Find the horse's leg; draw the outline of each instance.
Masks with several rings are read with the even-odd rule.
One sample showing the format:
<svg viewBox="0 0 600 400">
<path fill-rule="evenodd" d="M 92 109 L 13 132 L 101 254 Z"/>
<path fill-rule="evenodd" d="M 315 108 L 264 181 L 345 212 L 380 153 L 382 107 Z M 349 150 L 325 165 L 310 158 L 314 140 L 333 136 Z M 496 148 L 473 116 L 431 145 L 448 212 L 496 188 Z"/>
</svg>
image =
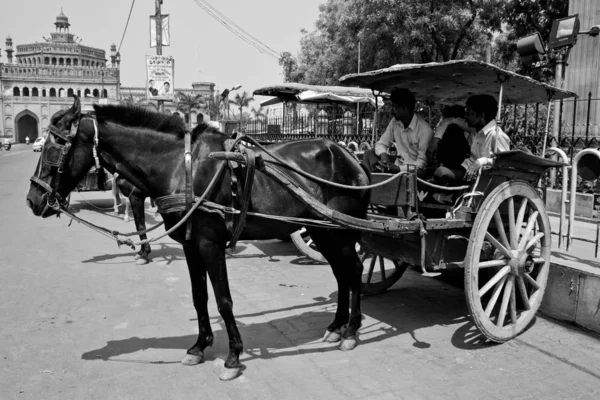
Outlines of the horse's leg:
<svg viewBox="0 0 600 400">
<path fill-rule="evenodd" d="M 334 320 L 328 327 L 323 340 L 330 342 L 338 342 L 341 338 L 340 350 L 352 350 L 358 342 L 356 334 L 361 325 L 362 317 L 360 305 L 360 296 L 362 265 L 356 252 L 355 245 L 358 236 L 355 232 L 343 231 L 334 231 L 316 228 L 308 228 L 308 232 L 320 251 L 330 264 L 338 285 L 338 304 Z M 347 329 L 341 334 L 341 328 L 348 323 Z M 350 305 L 350 290 L 352 290 L 352 300 Z"/>
<path fill-rule="evenodd" d="M 132 205 L 131 204 L 130 198 L 125 198 L 125 207 L 124 216 L 123 218 L 124 222 L 129 222 L 130 218 L 129 217 L 130 209 Z M 134 214 L 134 218 L 135 220 L 135 216 Z"/>
<path fill-rule="evenodd" d="M 210 324 L 209 315 L 207 306 L 208 296 L 206 278 L 206 270 L 200 254 L 196 247 L 190 244 L 185 244 L 183 247 L 190 276 L 192 292 L 193 303 L 197 313 L 199 330 L 197 341 L 187 352 L 186 356 L 182 359 L 182 364 L 187 365 L 196 365 L 204 362 L 204 351 L 206 347 L 212 346 L 213 340 L 213 333 Z"/>
<path fill-rule="evenodd" d="M 113 203 L 113 208 L 115 215 L 118 215 L 119 211 L 119 205 L 121 201 L 119 191 L 120 193 L 119 188 L 117 184 L 117 178 L 113 178 L 112 187 L 111 189 L 113 198 L 114 205 Z"/>
<path fill-rule="evenodd" d="M 203 259 L 206 263 L 206 267 L 213 286 L 215 298 L 219 312 L 225 324 L 229 339 L 229 353 L 224 365 L 225 369 L 220 376 L 220 380 L 230 380 L 235 378 L 239 373 L 242 366 L 239 360 L 239 356 L 243 350 L 243 343 L 238 329 L 235 320 L 233 312 L 233 304 L 228 281 L 225 257 L 225 251 L 224 246 L 213 242 L 202 241 L 200 245 L 200 251 Z"/>
<path fill-rule="evenodd" d="M 128 204 L 130 201 L 137 231 L 142 231 L 146 230 L 145 217 L 145 197 L 136 189 L 130 196 L 128 199 Z M 144 243 L 135 257 L 137 265 L 143 265 L 149 263 L 149 253 L 151 252 L 151 248 L 148 243 Z M 147 235 L 144 233 L 139 236 L 142 241 L 147 239 Z M 126 210 L 126 215 L 128 215 L 128 206 Z"/>
</svg>

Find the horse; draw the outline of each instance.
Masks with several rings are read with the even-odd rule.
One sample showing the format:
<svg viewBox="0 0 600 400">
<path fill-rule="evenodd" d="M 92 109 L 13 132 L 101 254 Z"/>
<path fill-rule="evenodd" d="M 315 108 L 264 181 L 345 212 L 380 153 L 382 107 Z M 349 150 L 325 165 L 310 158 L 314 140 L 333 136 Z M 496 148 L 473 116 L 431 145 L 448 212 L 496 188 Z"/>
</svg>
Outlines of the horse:
<svg viewBox="0 0 600 400">
<path fill-rule="evenodd" d="M 176 117 L 123 105 L 95 105 L 95 117 L 81 114 L 79 98 L 75 97 L 73 105 L 68 111 L 53 116 L 51 122 L 52 140 L 47 140 L 31 181 L 26 203 L 35 215 L 45 218 L 60 212 L 62 201 L 95 162 L 94 154 L 109 172 L 116 173 L 154 199 L 185 193 L 186 181 L 186 163 L 184 159 L 185 123 Z M 182 245 L 190 275 L 193 301 L 197 316 L 199 333 L 195 344 L 188 350 L 181 364 L 194 365 L 204 362 L 204 350 L 214 342 L 207 307 L 208 297 L 206 275 L 210 277 L 218 310 L 224 322 L 229 339 L 229 352 L 219 379 L 228 380 L 236 378 L 242 367 L 239 358 L 243 348 L 242 338 L 236 324 L 227 273 L 225 251 L 233 229 L 229 216 L 200 207 L 190 215 L 191 235 L 186 239 L 186 223 L 170 231 L 186 215 L 186 209 L 177 208 L 173 210 L 158 207 L 170 237 Z M 333 186 L 327 182 L 355 186 L 369 185 L 370 178 L 359 162 L 344 149 L 330 140 L 317 138 L 291 142 L 276 143 L 255 151 L 266 163 L 271 155 L 320 179 L 306 177 L 281 166 L 277 167 L 321 203 L 335 211 L 357 218 L 365 218 L 370 194 L 368 190 L 353 190 Z M 362 266 L 354 246 L 361 236 L 359 231 L 305 223 L 310 235 L 329 263 L 337 282 L 338 296 L 337 308 L 333 321 L 327 326 L 323 340 L 337 345 L 342 351 L 355 349 L 362 317 L 360 299 Z M 246 185 L 252 184 L 248 209 L 256 214 L 248 214 L 239 240 L 263 240 L 286 236 L 300 228 L 289 219 L 300 218 L 323 220 L 318 213 L 257 167 L 253 181 L 245 183 L 241 173 L 239 181 Z M 233 203 L 231 184 L 236 170 L 226 168 L 216 176 L 218 169 L 224 161 L 209 157 L 211 153 L 225 151 L 228 137 L 214 128 L 202 123 L 191 132 L 191 152 L 193 163 L 193 192 L 216 204 L 227 206 Z M 218 177 L 221 183 L 208 193 L 204 190 Z"/>
</svg>

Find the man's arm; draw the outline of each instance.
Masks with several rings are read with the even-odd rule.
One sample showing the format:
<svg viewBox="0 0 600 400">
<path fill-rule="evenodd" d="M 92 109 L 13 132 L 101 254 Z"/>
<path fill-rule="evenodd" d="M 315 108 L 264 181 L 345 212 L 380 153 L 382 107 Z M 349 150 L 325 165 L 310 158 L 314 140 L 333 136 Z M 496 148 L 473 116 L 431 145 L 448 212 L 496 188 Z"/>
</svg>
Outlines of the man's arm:
<svg viewBox="0 0 600 400">
<path fill-rule="evenodd" d="M 428 126 L 422 131 L 424 132 L 419 132 L 418 143 L 418 152 L 416 164 L 418 169 L 426 169 L 428 161 L 427 158 L 427 151 L 432 138 L 433 138 L 434 134 L 433 130 Z"/>
<path fill-rule="evenodd" d="M 374 147 L 374 151 L 377 156 L 379 156 L 383 153 L 388 153 L 388 150 L 394 142 L 393 131 L 392 124 L 393 126 L 393 120 L 391 120 L 386 129 L 384 133 Z"/>
</svg>

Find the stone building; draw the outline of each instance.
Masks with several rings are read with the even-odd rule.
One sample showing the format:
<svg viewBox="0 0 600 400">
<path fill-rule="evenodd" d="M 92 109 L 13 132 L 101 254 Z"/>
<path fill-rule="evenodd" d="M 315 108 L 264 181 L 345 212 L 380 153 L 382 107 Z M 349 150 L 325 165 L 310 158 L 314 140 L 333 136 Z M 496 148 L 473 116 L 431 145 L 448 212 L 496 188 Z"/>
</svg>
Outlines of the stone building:
<svg viewBox="0 0 600 400">
<path fill-rule="evenodd" d="M 50 33 L 50 38 L 35 43 L 18 45 L 14 54 L 12 38 L 7 37 L 5 45 L 6 62 L 0 62 L 0 137 L 19 143 L 25 142 L 25 137 L 29 137 L 32 141 L 45 131 L 53 114 L 62 109 L 68 108 L 72 103 L 72 95 L 76 94 L 81 97 L 83 107 L 95 103 L 117 103 L 119 98 L 120 76 L 120 58 L 113 43 L 111 47 L 110 65 L 107 65 L 106 53 L 102 49 L 81 45 L 81 39 L 69 32 L 70 23 L 61 10 L 55 21 L 55 32 Z"/>
</svg>

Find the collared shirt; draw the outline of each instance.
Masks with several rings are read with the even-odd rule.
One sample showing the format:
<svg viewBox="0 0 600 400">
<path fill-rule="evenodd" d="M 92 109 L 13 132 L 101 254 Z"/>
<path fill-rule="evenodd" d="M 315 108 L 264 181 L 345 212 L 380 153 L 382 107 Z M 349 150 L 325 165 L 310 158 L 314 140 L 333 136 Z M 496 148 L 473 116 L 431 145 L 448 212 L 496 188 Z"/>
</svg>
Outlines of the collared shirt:
<svg viewBox="0 0 600 400">
<path fill-rule="evenodd" d="M 375 145 L 374 151 L 377 156 L 383 153 L 387 153 L 392 144 L 396 142 L 397 154 L 398 156 L 395 163 L 400 166 L 404 164 L 415 164 L 419 170 L 427 168 L 427 159 L 426 152 L 433 135 L 433 131 L 427 122 L 415 114 L 414 115 L 408 127 L 404 127 L 403 123 L 395 118 L 391 120 L 386 130 L 379 140 Z"/>
<path fill-rule="evenodd" d="M 490 157 L 493 153 L 510 150 L 510 138 L 503 132 L 501 128 L 497 126 L 495 120 L 492 120 L 471 138 L 471 156 L 461 164 L 467 170 L 475 161 L 479 161 L 480 165 L 485 166 L 490 166 L 494 160 Z"/>
</svg>

